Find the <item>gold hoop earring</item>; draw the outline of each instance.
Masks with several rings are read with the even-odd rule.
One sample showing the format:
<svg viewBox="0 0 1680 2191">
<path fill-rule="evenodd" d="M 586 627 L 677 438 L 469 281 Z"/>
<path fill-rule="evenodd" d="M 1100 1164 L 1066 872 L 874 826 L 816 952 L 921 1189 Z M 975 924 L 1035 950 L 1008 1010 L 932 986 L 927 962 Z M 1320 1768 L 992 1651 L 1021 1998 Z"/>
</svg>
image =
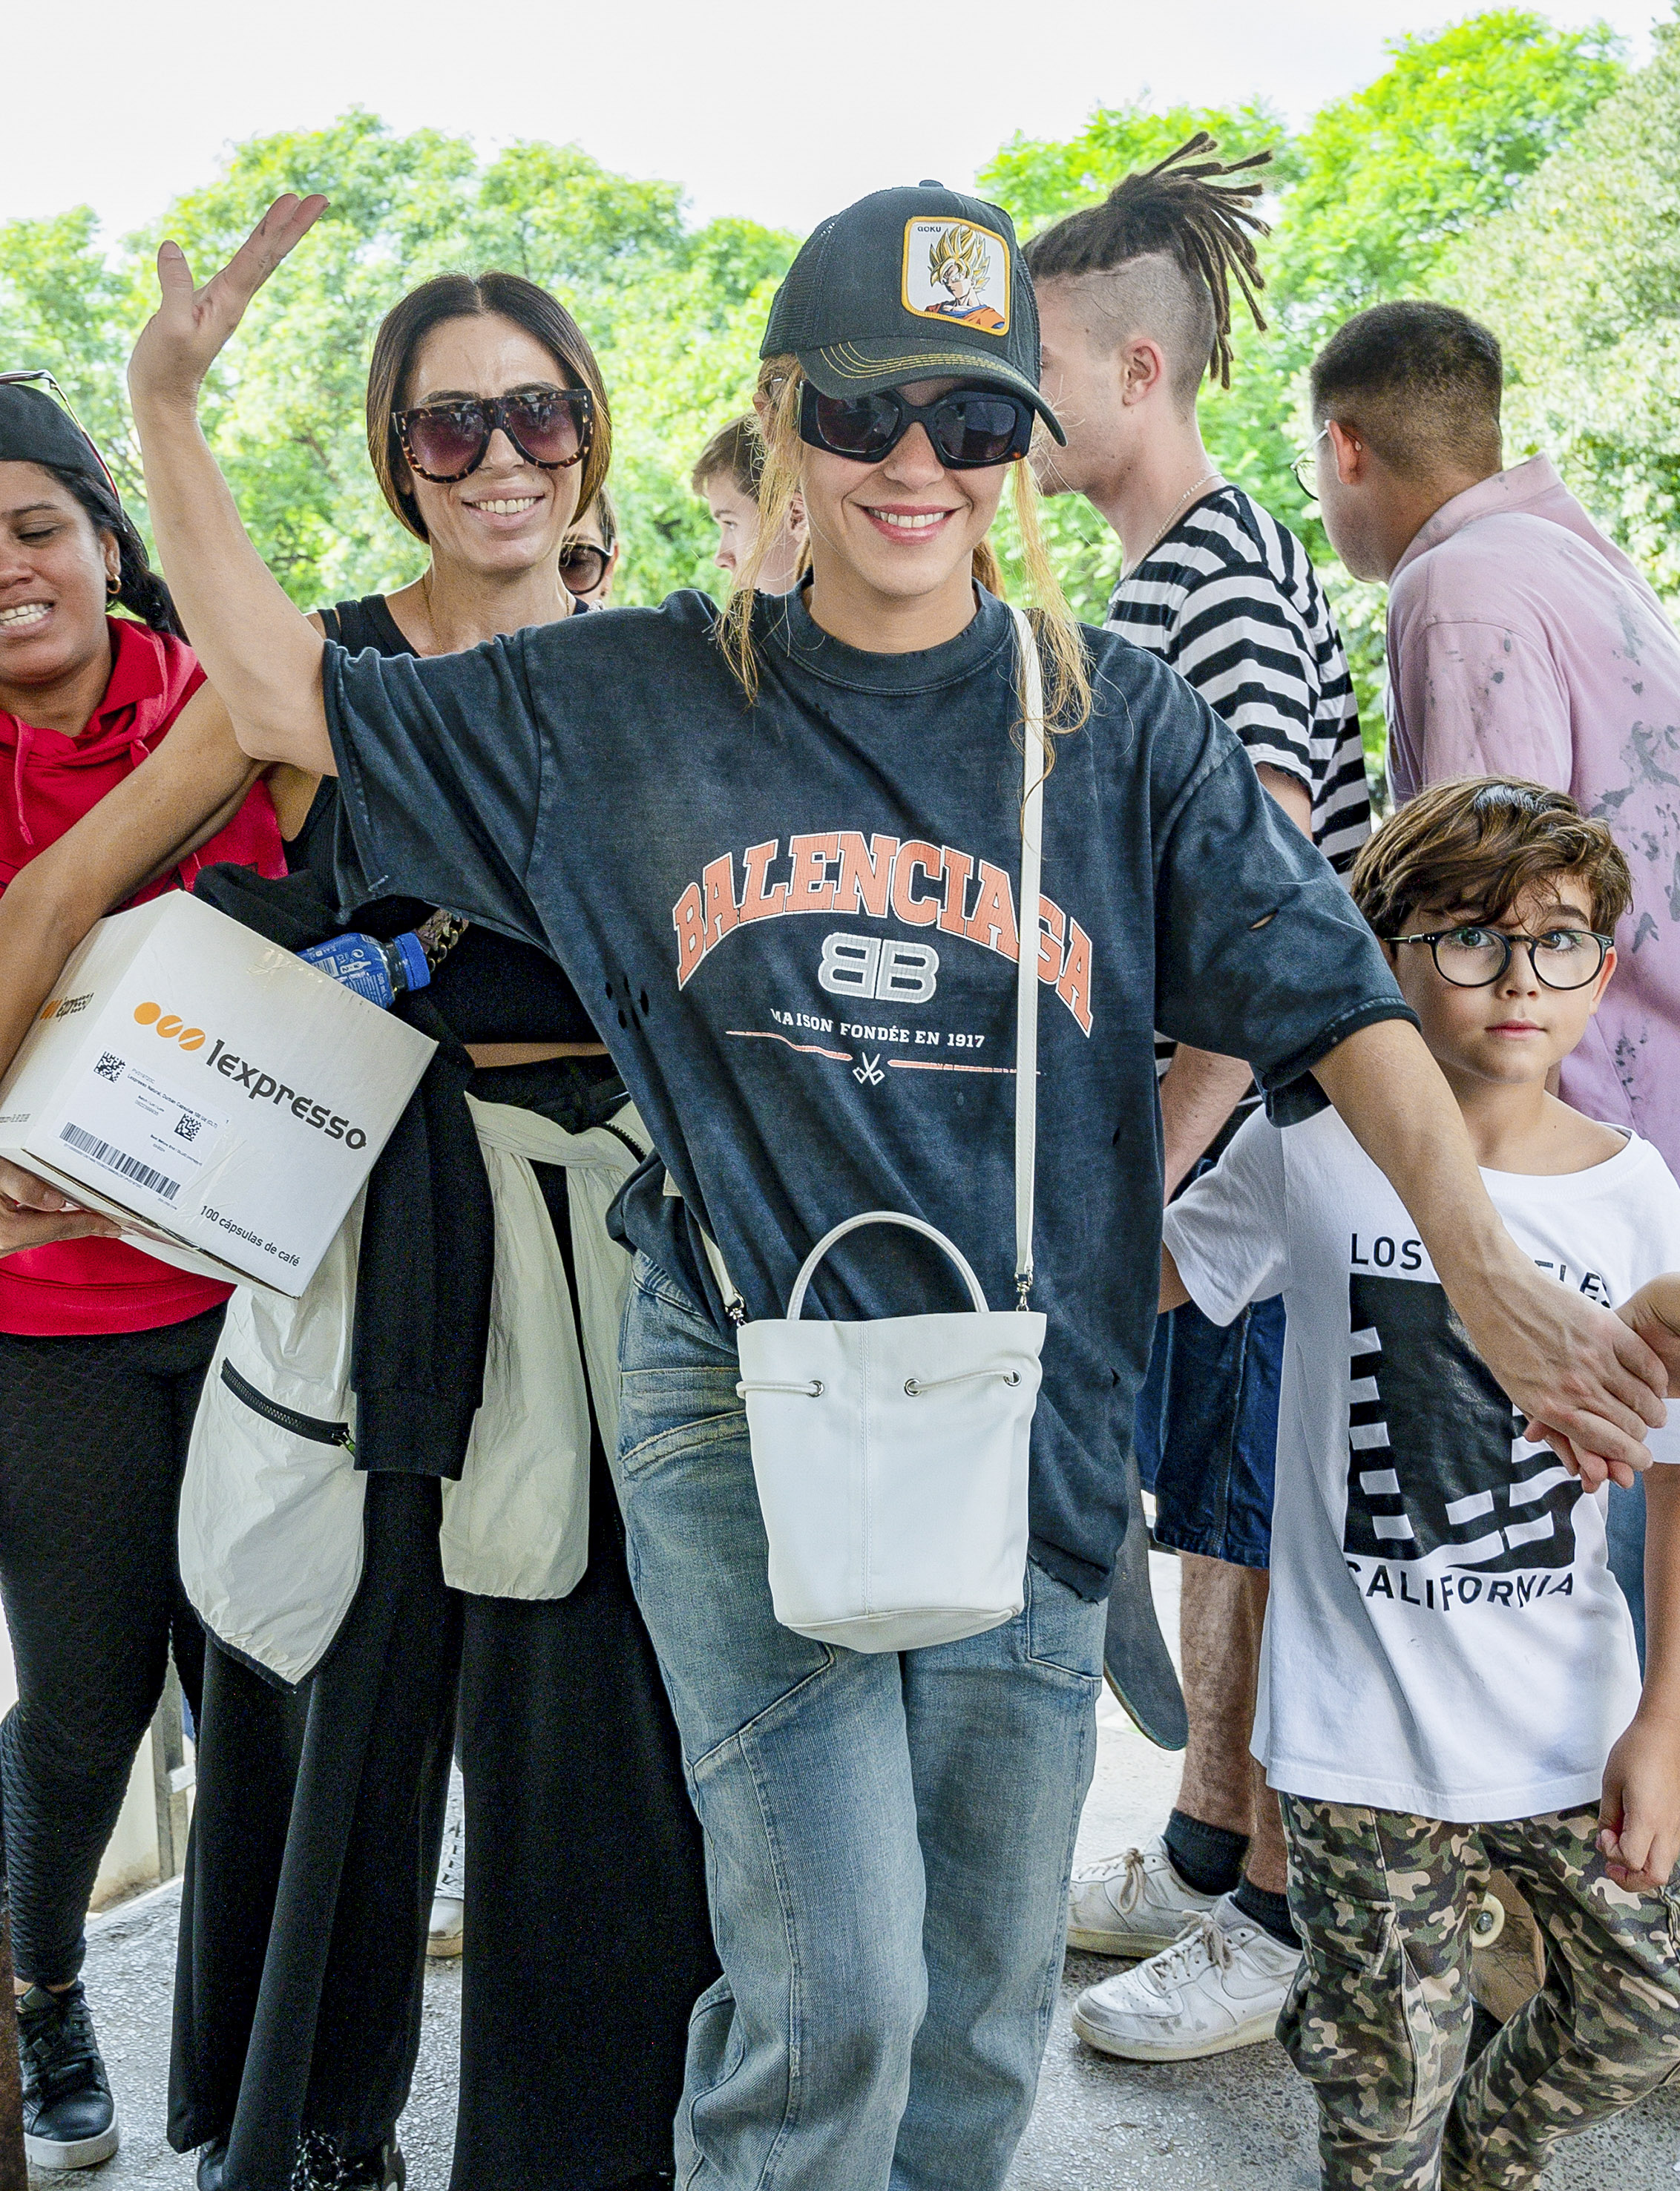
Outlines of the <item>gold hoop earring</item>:
<svg viewBox="0 0 1680 2191">
<path fill-rule="evenodd" d="M 122 589 L 122 583 L 120 578 L 108 576 L 106 584 L 106 601 L 115 601 L 119 598 Z"/>
</svg>

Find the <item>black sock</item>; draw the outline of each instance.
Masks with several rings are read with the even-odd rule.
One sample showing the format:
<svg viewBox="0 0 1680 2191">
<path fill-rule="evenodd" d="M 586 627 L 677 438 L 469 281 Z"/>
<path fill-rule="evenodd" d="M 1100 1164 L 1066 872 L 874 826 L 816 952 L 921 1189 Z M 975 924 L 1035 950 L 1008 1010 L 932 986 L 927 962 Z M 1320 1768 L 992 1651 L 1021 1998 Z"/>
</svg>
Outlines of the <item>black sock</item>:
<svg viewBox="0 0 1680 2191">
<path fill-rule="evenodd" d="M 1286 1895 L 1259 1889 L 1245 1874 L 1234 1891 L 1233 1899 L 1239 1909 L 1281 1945 L 1297 1949 L 1301 1945 L 1290 1918 Z"/>
<path fill-rule="evenodd" d="M 1163 1837 L 1174 1869 L 1187 1886 L 1202 1894 L 1218 1895 L 1234 1890 L 1242 1875 L 1241 1866 L 1249 1845 L 1247 1836 L 1200 1821 L 1176 1808 L 1170 1813 Z"/>
</svg>

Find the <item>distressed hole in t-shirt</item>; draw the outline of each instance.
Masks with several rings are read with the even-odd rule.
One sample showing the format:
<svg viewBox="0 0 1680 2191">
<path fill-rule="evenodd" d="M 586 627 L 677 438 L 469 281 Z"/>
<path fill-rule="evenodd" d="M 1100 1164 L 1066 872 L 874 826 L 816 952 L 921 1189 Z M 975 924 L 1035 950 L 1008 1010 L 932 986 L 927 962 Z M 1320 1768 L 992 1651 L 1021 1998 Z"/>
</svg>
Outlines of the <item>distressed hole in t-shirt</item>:
<svg viewBox="0 0 1680 2191">
<path fill-rule="evenodd" d="M 650 1010 L 650 1001 L 645 987 L 639 992 L 639 1009 L 645 1016 Z"/>
<path fill-rule="evenodd" d="M 1268 925 L 1276 916 L 1276 911 L 1273 911 L 1250 925 L 1250 932 L 1257 931 Z"/>
</svg>

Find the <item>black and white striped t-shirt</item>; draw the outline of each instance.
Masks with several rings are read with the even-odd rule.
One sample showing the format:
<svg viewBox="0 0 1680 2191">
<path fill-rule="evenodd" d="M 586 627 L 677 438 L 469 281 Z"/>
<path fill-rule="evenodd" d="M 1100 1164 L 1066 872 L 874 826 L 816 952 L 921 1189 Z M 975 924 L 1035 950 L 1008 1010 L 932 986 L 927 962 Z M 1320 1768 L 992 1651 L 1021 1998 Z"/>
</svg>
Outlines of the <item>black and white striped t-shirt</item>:
<svg viewBox="0 0 1680 2191">
<path fill-rule="evenodd" d="M 1106 628 L 1164 657 L 1233 728 L 1256 763 L 1269 764 L 1301 781 L 1311 794 L 1313 839 L 1338 873 L 1346 873 L 1370 829 L 1370 812 L 1356 703 L 1343 647 L 1310 560 L 1300 542 L 1239 487 L 1225 484 L 1194 506 L 1117 586 Z"/>
<path fill-rule="evenodd" d="M 1301 543 L 1240 488 L 1227 483 L 1195 504 L 1115 588 L 1105 628 L 1164 657 L 1233 728 L 1256 763 L 1268 763 L 1301 782 L 1311 794 L 1313 839 L 1339 874 L 1349 868 L 1370 830 L 1371 818 L 1357 707 L 1344 651 L 1322 589 Z M 1259 1099 L 1252 1090 L 1211 1147 L 1216 1151 Z M 1165 1073 L 1176 1046 L 1157 1035 L 1157 1076 Z"/>
</svg>

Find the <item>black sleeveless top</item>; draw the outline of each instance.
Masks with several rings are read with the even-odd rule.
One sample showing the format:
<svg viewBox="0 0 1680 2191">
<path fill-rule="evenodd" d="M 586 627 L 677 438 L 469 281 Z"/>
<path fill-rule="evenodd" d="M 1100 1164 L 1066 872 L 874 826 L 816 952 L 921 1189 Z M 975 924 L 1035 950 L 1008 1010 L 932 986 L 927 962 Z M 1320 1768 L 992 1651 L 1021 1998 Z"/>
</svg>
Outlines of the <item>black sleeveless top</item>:
<svg viewBox="0 0 1680 2191">
<path fill-rule="evenodd" d="M 601 1039 L 569 980 L 553 961 L 531 946 L 472 924 L 436 969 L 427 993 L 461 1042 L 596 1043 Z M 369 650 L 389 656 L 416 652 L 390 613 L 385 597 L 376 595 L 321 612 L 327 635 L 354 653 Z M 340 817 L 338 781 L 324 777 L 300 832 L 286 846 L 290 869 L 314 871 L 331 895 L 333 889 L 332 846 Z M 434 909 L 417 901 L 391 898 L 357 909 L 356 920 L 366 930 L 387 938 L 416 926 Z"/>
</svg>

